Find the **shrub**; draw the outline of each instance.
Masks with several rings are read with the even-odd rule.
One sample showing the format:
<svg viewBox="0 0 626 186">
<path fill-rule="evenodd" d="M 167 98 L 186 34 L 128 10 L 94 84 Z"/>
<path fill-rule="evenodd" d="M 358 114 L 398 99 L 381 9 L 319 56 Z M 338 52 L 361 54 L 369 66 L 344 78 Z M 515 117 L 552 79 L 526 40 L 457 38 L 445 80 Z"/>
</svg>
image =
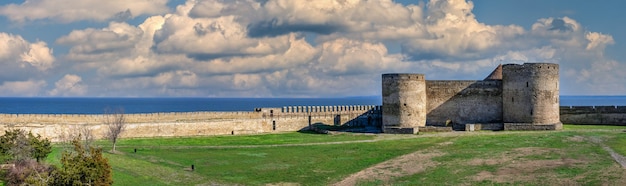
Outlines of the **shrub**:
<svg viewBox="0 0 626 186">
<path fill-rule="evenodd" d="M 102 148 L 90 148 L 86 149 L 77 138 L 72 143 L 74 147 L 74 151 L 66 152 L 62 154 L 61 162 L 62 166 L 54 172 L 54 185 L 111 185 L 113 181 L 111 171 L 111 167 L 108 163 L 108 159 L 102 157 Z"/>
<path fill-rule="evenodd" d="M 35 158 L 38 162 L 46 157 L 52 150 L 50 140 L 43 138 L 38 134 L 36 136 L 29 132 L 27 133 L 23 130 L 17 129 L 5 131 L 4 135 L 0 136 L 0 161 L 4 162 L 13 161 L 19 161 L 24 160 L 30 158 Z"/>
<path fill-rule="evenodd" d="M 53 183 L 53 178 L 50 173 L 54 171 L 54 167 L 39 163 L 31 159 L 17 161 L 14 166 L 9 169 L 7 173 L 5 178 L 8 185 L 49 185 Z"/>
</svg>

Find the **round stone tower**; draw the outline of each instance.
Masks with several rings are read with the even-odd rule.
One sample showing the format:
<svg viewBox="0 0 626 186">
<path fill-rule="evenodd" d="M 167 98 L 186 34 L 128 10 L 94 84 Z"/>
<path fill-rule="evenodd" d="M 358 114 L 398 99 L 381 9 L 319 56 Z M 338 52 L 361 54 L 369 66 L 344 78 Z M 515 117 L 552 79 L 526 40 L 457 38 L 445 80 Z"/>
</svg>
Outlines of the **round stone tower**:
<svg viewBox="0 0 626 186">
<path fill-rule="evenodd" d="M 526 63 L 522 65 L 514 64 L 507 64 L 503 66 L 502 80 L 503 96 L 503 119 L 506 131 L 507 124 L 556 125 L 561 125 L 559 111 L 559 65 L 550 63 Z M 527 130 L 524 128 L 520 128 L 515 130 Z"/>
<path fill-rule="evenodd" d="M 426 86 L 424 76 L 423 74 L 382 74 L 382 93 L 383 103 L 382 110 L 383 132 L 388 133 L 418 133 L 418 126 L 425 126 L 426 122 Z"/>
</svg>

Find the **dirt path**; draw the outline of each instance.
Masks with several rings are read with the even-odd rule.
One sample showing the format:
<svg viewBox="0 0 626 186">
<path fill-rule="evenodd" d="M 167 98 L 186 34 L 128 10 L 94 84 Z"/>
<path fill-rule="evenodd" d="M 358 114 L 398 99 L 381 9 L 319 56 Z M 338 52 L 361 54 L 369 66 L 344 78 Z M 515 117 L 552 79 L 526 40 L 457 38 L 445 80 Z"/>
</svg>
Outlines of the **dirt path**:
<svg viewBox="0 0 626 186">
<path fill-rule="evenodd" d="M 626 169 L 626 157 L 623 156 L 617 153 L 612 149 L 608 146 L 604 144 L 602 139 L 593 137 L 589 139 L 591 140 L 590 141 L 601 146 L 604 150 L 608 152 L 614 160 L 622 166 L 622 168 Z"/>
<path fill-rule="evenodd" d="M 377 180 L 385 182 L 392 178 L 411 175 L 424 171 L 428 168 L 436 166 L 438 164 L 430 159 L 444 155 L 446 154 L 432 148 L 418 151 L 394 158 L 365 169 L 353 174 L 334 184 L 336 186 L 355 185 L 360 181 L 372 181 Z M 450 142 L 445 142 L 434 147 L 451 144 Z"/>
</svg>

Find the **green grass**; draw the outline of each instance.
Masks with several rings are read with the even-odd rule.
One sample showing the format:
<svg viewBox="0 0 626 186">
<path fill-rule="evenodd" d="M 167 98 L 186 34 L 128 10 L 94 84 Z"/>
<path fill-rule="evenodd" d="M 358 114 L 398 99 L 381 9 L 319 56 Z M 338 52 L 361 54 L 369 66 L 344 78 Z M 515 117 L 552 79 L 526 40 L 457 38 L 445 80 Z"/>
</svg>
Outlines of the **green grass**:
<svg viewBox="0 0 626 186">
<path fill-rule="evenodd" d="M 205 146 L 227 146 L 250 145 L 270 145 L 293 144 L 311 143 L 332 142 L 344 141 L 365 140 L 370 140 L 374 138 L 374 135 L 350 135 L 346 134 L 336 135 L 327 135 L 293 132 L 288 133 L 255 135 L 216 136 L 208 137 L 191 137 L 169 138 L 149 138 L 127 139 L 122 139 L 118 142 L 118 146 L 136 146 L 141 147 L 145 146 L 149 147 L 154 146 Z M 97 145 L 109 145 L 109 143 L 105 141 L 98 141 Z"/>
<path fill-rule="evenodd" d="M 611 139 L 608 141 L 607 145 L 615 151 L 620 154 L 626 156 L 626 132 L 624 132 L 624 133 L 620 135 L 616 135 Z"/>
<path fill-rule="evenodd" d="M 257 185 L 268 183 L 289 182 L 304 183 L 316 185 L 324 185 L 333 181 L 337 181 L 344 176 L 385 160 L 411 152 L 431 145 L 437 141 L 441 141 L 441 138 L 422 138 L 403 141 L 384 141 L 372 143 L 357 143 L 324 145 L 277 147 L 247 148 L 205 149 L 201 148 L 173 149 L 148 148 L 143 149 L 137 153 L 130 153 L 131 148 L 121 148 L 126 154 L 122 156 L 118 155 L 111 155 L 117 158 L 126 158 L 132 160 L 142 160 L 163 166 L 168 171 L 175 170 L 182 171 L 194 164 L 196 169 L 193 173 L 200 175 L 207 179 L 200 179 L 193 181 L 183 180 L 185 185 L 205 183 L 209 181 L 220 183 L 237 183 Z"/>
<path fill-rule="evenodd" d="M 600 125 L 578 125 L 568 124 L 564 124 L 563 126 L 564 130 L 586 130 L 590 129 L 597 130 L 626 130 L 626 126 L 618 126 Z"/>
<path fill-rule="evenodd" d="M 490 136 L 474 136 L 455 139 L 453 145 L 439 148 L 449 154 L 432 159 L 441 165 L 423 173 L 397 178 L 392 181 L 398 184 L 415 185 L 427 183 L 435 184 L 442 183 L 454 185 L 472 183 L 472 185 L 491 185 L 496 183 L 489 181 L 473 181 L 467 179 L 484 171 L 498 175 L 498 169 L 508 166 L 520 161 L 526 161 L 531 162 L 535 160 L 587 159 L 593 157 L 593 163 L 588 165 L 566 165 L 549 168 L 540 168 L 534 171 L 548 174 L 556 172 L 556 177 L 573 178 L 584 173 L 589 175 L 583 180 L 579 180 L 579 184 L 589 184 L 600 183 L 608 181 L 603 175 L 606 168 L 615 164 L 611 158 L 601 147 L 588 142 L 572 144 L 572 141 L 563 140 L 579 134 L 572 132 L 543 132 L 523 134 Z M 521 148 L 532 148 L 549 149 L 548 152 L 528 155 L 519 154 L 514 150 Z M 494 165 L 467 165 L 473 159 L 493 159 L 500 162 Z M 549 181 L 533 179 L 527 181 L 513 184 L 547 185 L 556 184 Z M 518 170 L 523 174 L 524 170 Z M 554 152 L 549 150 L 554 148 Z"/>
<path fill-rule="evenodd" d="M 393 185 L 455 185 L 459 184 L 482 185 L 501 184 L 497 181 L 473 179 L 477 174 L 486 172 L 497 174 L 510 165 L 525 165 L 518 162 L 532 162 L 572 160 L 570 164 L 557 164 L 546 167 L 531 167 L 536 174 L 533 179 L 509 182 L 504 183 L 520 185 L 541 185 L 560 184 L 565 179 L 574 184 L 593 185 L 614 184 L 620 180 L 625 173 L 599 145 L 586 141 L 577 141 L 572 139 L 600 138 L 617 152 L 626 155 L 626 133 L 620 131 L 626 127 L 565 125 L 565 131 L 519 132 L 493 132 L 463 133 L 459 135 L 434 137 L 406 136 L 396 139 L 386 136 L 384 140 L 363 142 L 362 140 L 382 139 L 374 135 L 355 135 L 351 134 L 327 135 L 300 133 L 287 133 L 260 135 L 172 138 L 126 139 L 119 142 L 118 149 L 120 154 L 105 154 L 112 165 L 114 172 L 113 176 L 116 185 L 177 185 L 224 184 L 263 185 L 273 183 L 297 183 L 305 185 L 328 185 L 341 180 L 349 175 L 387 160 L 406 154 L 425 149 L 441 151 L 444 155 L 431 158 L 438 165 L 416 174 L 393 177 L 389 181 L 373 180 L 361 180 L 358 185 L 377 185 L 393 183 Z M 47 160 L 52 163 L 59 162 L 61 148 L 57 146 Z M 490 164 L 467 164 L 478 159 L 490 159 L 498 162 Z M 520 153 L 520 149 L 540 149 L 537 153 Z M 96 143 L 105 148 L 111 148 L 107 141 L 101 141 Z M 318 143 L 339 141 L 348 142 L 339 144 L 316 144 Z M 190 171 L 191 164 L 195 165 L 195 171 Z M 527 176 L 523 169 L 521 176 Z M 449 145 L 440 145 L 443 141 Z"/>
</svg>

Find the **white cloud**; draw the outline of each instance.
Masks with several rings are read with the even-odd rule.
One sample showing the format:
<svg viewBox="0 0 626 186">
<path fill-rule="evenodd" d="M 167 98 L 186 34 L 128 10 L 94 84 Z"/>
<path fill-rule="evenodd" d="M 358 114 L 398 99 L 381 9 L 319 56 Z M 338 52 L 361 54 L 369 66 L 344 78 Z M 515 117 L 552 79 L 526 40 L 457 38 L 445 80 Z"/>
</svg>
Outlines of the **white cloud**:
<svg viewBox="0 0 626 186">
<path fill-rule="evenodd" d="M 0 6 L 0 15 L 7 16 L 11 21 L 21 22 L 39 20 L 46 20 L 48 19 L 63 22 L 70 22 L 84 20 L 106 21 L 111 20 L 124 20 L 141 15 L 150 15 L 166 13 L 170 9 L 166 6 L 167 0 L 134 0 L 130 1 L 122 0 L 108 0 L 104 1 L 96 0 L 27 0 L 21 4 L 9 4 L 4 6 Z"/>
<path fill-rule="evenodd" d="M 585 36 L 586 38 L 589 42 L 586 47 L 586 50 L 592 50 L 603 51 L 606 46 L 609 45 L 614 44 L 614 41 L 612 36 L 603 34 L 596 32 L 588 32 Z"/>
<path fill-rule="evenodd" d="M 79 76 L 72 74 L 66 74 L 62 79 L 58 80 L 55 84 L 55 88 L 48 93 L 49 95 L 54 96 L 80 96 L 85 94 L 88 86 L 82 85 L 82 78 Z"/>
<path fill-rule="evenodd" d="M 538 19 L 528 30 L 518 25 L 488 25 L 477 20 L 473 13 L 474 3 L 461 0 L 433 0 L 425 4 L 403 6 L 390 0 L 369 1 L 353 0 L 310 1 L 306 0 L 270 0 L 266 1 L 244 0 L 211 0 L 201 1 L 189 0 L 170 14 L 154 15 L 138 26 L 114 22 L 103 28 L 90 28 L 73 31 L 56 42 L 71 47 L 66 57 L 79 71 L 64 72 L 80 78 L 78 83 L 98 86 L 83 86 L 84 92 L 110 96 L 262 96 L 335 96 L 376 95 L 380 93 L 380 73 L 424 73 L 428 79 L 481 79 L 500 63 L 551 62 L 561 64 L 563 91 L 569 94 L 601 92 L 613 92 L 626 90 L 625 77 L 618 69 L 625 69 L 624 64 L 604 56 L 606 47 L 615 43 L 611 35 L 590 31 L 575 20 L 567 17 Z M 70 85 L 75 78 L 63 78 L 60 85 Z M 304 35 L 316 35 L 315 43 L 308 43 Z M 31 43 L 17 44 L 23 54 Z M 38 63 L 21 62 L 31 66 Z M 22 58 L 11 53 L 13 59 Z M 392 51 L 391 47 L 399 48 L 400 51 Z M 0 60 L 5 55 L 0 50 Z"/>
<path fill-rule="evenodd" d="M 54 67 L 55 58 L 53 55 L 52 49 L 48 48 L 45 42 L 40 41 L 32 43 L 24 39 L 20 36 L 6 33 L 0 33 L 0 67 L 0 83 L 10 83 L 10 86 L 14 86 L 23 85 L 19 82 L 33 82 L 42 75 L 48 73 L 50 69 Z M 19 90 L 25 90 L 27 89 L 21 88 Z M 31 89 L 35 91 L 39 89 Z M 14 91 L 6 91 L 10 93 Z"/>
<path fill-rule="evenodd" d="M 174 15 L 167 17 L 162 29 L 156 32 L 155 40 L 158 42 L 155 45 L 156 51 L 163 53 L 185 53 L 192 57 L 201 60 L 205 60 L 214 58 L 247 55 L 264 55 L 283 52 L 288 48 L 287 40 L 289 36 L 283 36 L 275 38 L 266 38 L 256 39 L 247 37 L 246 26 L 235 21 L 235 17 L 231 16 L 227 16 L 216 18 L 194 18 L 178 15 Z"/>
<path fill-rule="evenodd" d="M 52 49 L 48 48 L 46 43 L 40 41 L 35 43 L 30 44 L 29 49 L 28 51 L 21 54 L 20 56 L 22 61 L 30 64 L 38 69 L 42 71 L 44 71 L 50 68 L 55 60 L 55 58 L 52 54 Z"/>
<path fill-rule="evenodd" d="M 127 55 L 129 51 L 128 49 L 133 47 L 142 37 L 143 31 L 137 27 L 129 25 L 126 23 L 121 23 L 111 22 L 107 28 L 101 29 L 94 29 L 90 28 L 83 30 L 74 30 L 69 35 L 61 37 L 56 42 L 60 44 L 72 46 L 69 54 L 67 57 L 74 60 L 91 60 L 100 59 L 104 57 L 119 57 Z"/>
<path fill-rule="evenodd" d="M 33 67 L 41 71 L 45 71 L 51 67 L 55 59 L 52 53 L 52 49 L 48 48 L 46 43 L 41 41 L 33 43 L 28 42 L 18 35 L 14 35 L 6 33 L 0 33 L 0 63 L 5 63 L 3 64 L 10 66 L 14 66 L 17 62 L 19 67 L 24 68 Z M 12 63 L 13 65 L 7 64 Z"/>
<path fill-rule="evenodd" d="M 1 84 L 0 85 L 0 95 L 5 96 L 27 97 L 34 96 L 41 96 L 41 92 L 44 87 L 46 86 L 46 82 L 42 80 L 34 80 L 30 79 L 32 80 L 20 81 L 6 81 Z"/>
</svg>

